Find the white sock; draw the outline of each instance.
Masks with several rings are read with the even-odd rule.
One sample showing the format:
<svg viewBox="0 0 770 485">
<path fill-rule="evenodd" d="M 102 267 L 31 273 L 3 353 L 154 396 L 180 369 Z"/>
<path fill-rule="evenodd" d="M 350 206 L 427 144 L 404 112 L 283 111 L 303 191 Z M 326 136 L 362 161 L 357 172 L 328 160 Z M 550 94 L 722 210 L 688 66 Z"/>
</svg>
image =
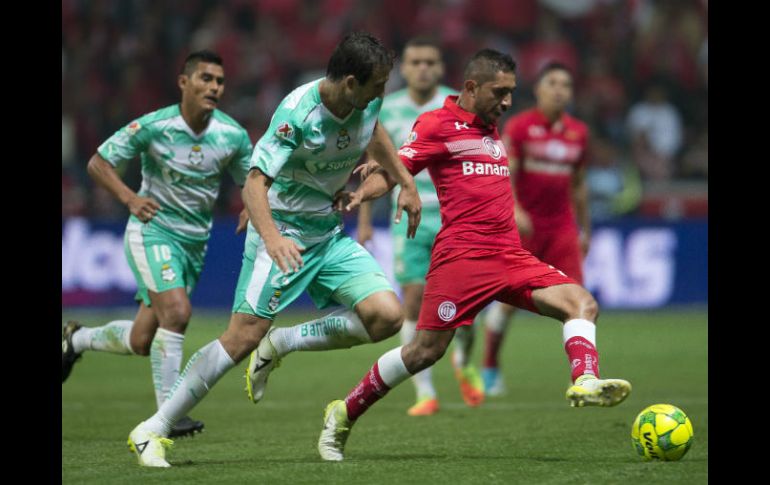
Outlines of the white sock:
<svg viewBox="0 0 770 485">
<path fill-rule="evenodd" d="M 454 335 L 455 344 L 452 356 L 454 365 L 460 368 L 467 366 L 471 353 L 475 335 L 475 331 L 472 324 L 458 327 Z"/>
<path fill-rule="evenodd" d="M 133 321 L 125 320 L 118 320 L 110 322 L 104 326 L 92 328 L 88 327 L 82 327 L 72 334 L 72 342 L 74 351 L 78 353 L 88 350 L 93 350 L 125 355 L 129 355 L 134 353 L 130 346 L 130 334 Z"/>
<path fill-rule="evenodd" d="M 400 346 L 383 354 L 378 360 L 378 367 L 380 376 L 385 384 L 391 389 L 401 383 L 412 375 L 407 369 L 403 361 L 401 354 L 403 346 Z"/>
<path fill-rule="evenodd" d="M 487 312 L 484 321 L 485 327 L 491 331 L 500 334 L 504 333 L 508 327 L 510 314 L 509 316 L 503 309 L 503 305 L 498 302 L 494 302 Z"/>
<path fill-rule="evenodd" d="M 184 335 L 161 328 L 158 328 L 151 345 L 150 356 L 152 375 L 158 408 L 162 405 L 176 380 L 179 376 L 182 364 Z"/>
<path fill-rule="evenodd" d="M 432 367 L 428 367 L 413 376 L 412 381 L 415 387 L 418 401 L 427 398 L 436 398 L 436 391 L 432 382 Z M 414 337 L 416 333 L 416 326 L 417 322 L 413 320 L 405 320 L 400 331 L 400 338 L 403 345 L 408 344 Z"/>
<path fill-rule="evenodd" d="M 271 333 L 270 338 L 279 356 L 282 357 L 290 352 L 300 350 L 312 351 L 348 348 L 353 346 L 371 342 L 371 338 L 360 320 L 354 311 L 344 308 L 335 311 L 321 318 L 302 323 L 291 327 L 280 327 Z"/>
<path fill-rule="evenodd" d="M 153 416 L 144 422 L 145 428 L 162 436 L 167 436 L 173 425 L 203 399 L 216 382 L 230 369 L 236 365 L 218 339 L 211 342 L 192 355 L 188 361 L 183 372 L 174 384 L 169 394 L 163 404 Z"/>
<path fill-rule="evenodd" d="M 593 322 L 583 319 L 573 319 L 564 323 L 563 328 L 563 344 L 565 344 L 570 338 L 578 336 L 584 338 L 596 347 L 596 326 Z"/>
</svg>

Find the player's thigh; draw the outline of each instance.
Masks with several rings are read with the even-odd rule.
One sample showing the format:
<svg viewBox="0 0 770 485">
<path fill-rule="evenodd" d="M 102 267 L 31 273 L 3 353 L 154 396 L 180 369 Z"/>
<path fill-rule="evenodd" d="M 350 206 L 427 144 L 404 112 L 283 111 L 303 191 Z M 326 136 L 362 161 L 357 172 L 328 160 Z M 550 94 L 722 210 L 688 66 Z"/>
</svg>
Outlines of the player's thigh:
<svg viewBox="0 0 770 485">
<path fill-rule="evenodd" d="M 527 251 L 516 249 L 508 252 L 504 255 L 502 267 L 507 279 L 506 291 L 501 292 L 498 299 L 505 303 L 537 313 L 555 318 L 560 319 L 565 312 L 570 312 L 574 307 L 572 299 L 559 302 L 549 298 L 545 300 L 537 297 L 544 294 L 549 295 L 553 292 L 571 296 L 578 295 L 573 290 L 563 294 L 560 289 L 553 289 L 562 286 L 581 288 L 576 282 L 561 271 L 548 264 L 541 261 Z"/>
<path fill-rule="evenodd" d="M 298 271 L 284 274 L 269 256 L 262 239 L 258 234 L 250 232 L 246 239 L 240 272 L 235 292 L 232 313 L 242 313 L 270 320 L 274 319 L 277 314 L 298 298 L 311 282 L 319 269 L 323 256 L 320 245 L 312 246 L 302 253 L 303 265 Z"/>
<path fill-rule="evenodd" d="M 506 282 L 504 275 L 500 270 L 501 260 L 491 251 L 481 254 L 474 250 L 456 250 L 454 259 L 432 266 L 428 274 L 417 326 L 417 330 L 444 330 L 453 329 L 463 325 L 471 325 L 479 312 L 496 298 L 497 294 L 505 288 Z"/>
<path fill-rule="evenodd" d="M 308 286 L 308 293 L 318 308 L 323 308 L 338 304 L 354 309 L 360 303 L 370 296 L 380 292 L 386 292 L 392 295 L 384 297 L 389 302 L 394 301 L 398 303 L 393 289 L 380 266 L 371 254 L 353 239 L 343 234 L 339 234 L 331 240 L 324 244 L 323 253 L 319 268 L 314 279 Z M 393 305 L 389 304 L 383 311 L 387 310 Z"/>
<path fill-rule="evenodd" d="M 205 243 L 196 245 L 185 245 L 148 225 L 131 221 L 127 226 L 124 238 L 124 248 L 128 263 L 135 277 L 138 289 L 136 299 L 141 301 L 147 306 L 153 305 L 148 292 L 160 293 L 177 288 L 181 288 L 189 295 L 198 279 L 206 247 Z M 194 264 L 190 261 L 200 261 Z"/>
</svg>

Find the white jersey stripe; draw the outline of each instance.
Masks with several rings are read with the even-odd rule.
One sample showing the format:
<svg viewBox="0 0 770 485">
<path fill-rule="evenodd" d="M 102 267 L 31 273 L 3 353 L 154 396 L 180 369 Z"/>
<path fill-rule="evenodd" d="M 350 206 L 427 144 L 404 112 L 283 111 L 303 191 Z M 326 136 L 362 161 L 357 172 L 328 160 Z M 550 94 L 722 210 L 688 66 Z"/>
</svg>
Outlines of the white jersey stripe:
<svg viewBox="0 0 770 485">
<path fill-rule="evenodd" d="M 130 252 L 144 284 L 150 291 L 157 292 L 157 285 L 154 281 L 145 250 L 144 239 L 142 233 L 142 224 L 133 222 L 129 222 L 126 229 L 126 233 Z"/>
<path fill-rule="evenodd" d="M 256 257 L 252 271 L 250 280 L 247 287 L 245 298 L 249 305 L 256 311 L 259 302 L 259 298 L 266 284 L 273 262 L 266 250 L 264 242 L 262 238 L 257 235 L 257 241 Z"/>
<path fill-rule="evenodd" d="M 573 171 L 573 166 L 569 164 L 548 161 L 538 160 L 529 158 L 525 159 L 523 168 L 525 172 L 558 175 L 571 175 Z"/>
</svg>

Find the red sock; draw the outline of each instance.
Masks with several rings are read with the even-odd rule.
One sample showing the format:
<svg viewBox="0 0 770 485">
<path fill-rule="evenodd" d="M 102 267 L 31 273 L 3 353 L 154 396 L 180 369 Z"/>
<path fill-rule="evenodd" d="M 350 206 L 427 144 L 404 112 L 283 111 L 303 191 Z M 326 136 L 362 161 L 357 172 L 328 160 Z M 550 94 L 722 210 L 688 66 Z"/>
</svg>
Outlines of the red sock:
<svg viewBox="0 0 770 485">
<path fill-rule="evenodd" d="M 583 337 L 575 336 L 566 341 L 565 348 L 566 353 L 571 364 L 571 377 L 573 382 L 580 376 L 584 374 L 592 374 L 599 378 L 598 353 L 594 345 Z"/>
<path fill-rule="evenodd" d="M 361 415 L 373 404 L 386 395 L 390 389 L 381 378 L 377 361 L 373 366 L 359 383 L 348 395 L 345 400 L 349 420 L 355 420 Z"/>
<path fill-rule="evenodd" d="M 487 328 L 485 332 L 485 343 L 484 366 L 486 368 L 499 368 L 498 357 L 505 333 L 504 332 L 498 333 Z"/>
</svg>

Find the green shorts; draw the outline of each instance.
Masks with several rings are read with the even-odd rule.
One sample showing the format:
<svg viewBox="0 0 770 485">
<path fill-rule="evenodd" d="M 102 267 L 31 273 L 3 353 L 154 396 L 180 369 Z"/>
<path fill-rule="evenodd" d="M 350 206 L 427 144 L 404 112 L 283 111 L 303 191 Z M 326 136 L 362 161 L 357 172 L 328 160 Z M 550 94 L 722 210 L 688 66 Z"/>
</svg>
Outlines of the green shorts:
<svg viewBox="0 0 770 485">
<path fill-rule="evenodd" d="M 268 255 L 263 241 L 256 232 L 250 231 L 246 240 L 241 270 L 237 285 L 232 312 L 248 314 L 271 320 L 306 290 L 315 304 L 319 309 L 339 304 L 352 308 L 361 301 L 375 292 L 393 290 L 382 270 L 370 253 L 354 240 L 342 233 L 337 234 L 328 240 L 310 247 L 302 253 L 303 265 L 297 272 L 284 275 Z"/>
<path fill-rule="evenodd" d="M 437 234 L 441 227 L 440 212 L 438 208 L 423 209 L 419 226 L 414 239 L 406 239 L 407 226 L 405 214 L 400 224 L 390 224 L 393 243 L 394 261 L 394 275 L 396 280 L 400 285 L 413 284 L 425 284 L 425 276 L 429 269 L 432 247 Z"/>
<path fill-rule="evenodd" d="M 144 302 L 147 307 L 151 305 L 148 290 L 158 293 L 175 288 L 184 288 L 189 296 L 199 280 L 207 248 L 207 243 L 186 243 L 172 237 L 148 224 L 144 224 L 135 220 L 129 220 L 124 237 L 124 249 L 129 264 L 134 274 L 138 288 L 135 299 Z"/>
</svg>

